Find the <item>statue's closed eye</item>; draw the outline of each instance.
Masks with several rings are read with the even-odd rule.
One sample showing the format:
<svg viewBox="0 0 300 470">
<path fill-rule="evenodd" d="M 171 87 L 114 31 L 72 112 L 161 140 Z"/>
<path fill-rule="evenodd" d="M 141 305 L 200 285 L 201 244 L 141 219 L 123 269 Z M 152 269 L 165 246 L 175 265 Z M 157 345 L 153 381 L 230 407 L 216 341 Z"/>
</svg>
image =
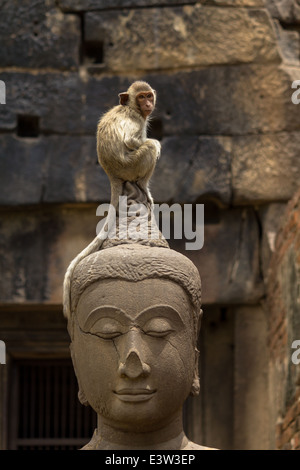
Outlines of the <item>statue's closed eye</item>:
<svg viewBox="0 0 300 470">
<path fill-rule="evenodd" d="M 102 318 L 100 319 L 91 327 L 90 332 L 91 333 L 100 337 L 100 338 L 107 339 L 113 339 L 123 334 L 124 332 L 124 326 L 119 322 L 115 319 L 109 318 L 105 317 L 107 318 Z"/>
<path fill-rule="evenodd" d="M 157 337 L 161 337 L 162 338 L 174 331 L 174 329 L 171 323 L 168 319 L 159 317 L 149 319 L 143 327 L 143 332 L 146 334 L 150 336 Z"/>
</svg>

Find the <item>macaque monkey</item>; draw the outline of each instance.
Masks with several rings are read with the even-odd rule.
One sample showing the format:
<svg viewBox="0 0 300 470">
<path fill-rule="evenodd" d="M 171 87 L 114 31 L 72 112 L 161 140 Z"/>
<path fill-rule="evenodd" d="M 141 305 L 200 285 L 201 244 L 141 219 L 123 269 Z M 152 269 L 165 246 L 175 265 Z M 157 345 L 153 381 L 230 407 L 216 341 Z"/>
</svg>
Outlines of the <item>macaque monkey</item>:
<svg viewBox="0 0 300 470">
<path fill-rule="evenodd" d="M 127 91 L 119 94 L 119 104 L 103 115 L 98 124 L 97 133 L 97 150 L 99 162 L 109 178 L 111 186 L 111 206 L 114 210 L 108 212 L 106 227 L 110 225 L 110 218 L 115 216 L 115 210 L 118 206 L 119 198 L 123 193 L 124 183 L 129 182 L 137 185 L 146 195 L 151 207 L 153 202 L 149 188 L 149 182 L 160 154 L 161 148 L 159 141 L 147 138 L 147 128 L 150 116 L 154 109 L 156 102 L 156 91 L 147 83 L 143 81 L 136 81 L 129 87 Z M 70 300 L 69 296 L 71 276 L 75 267 L 83 258 L 100 249 L 105 238 L 102 230 L 96 237 L 70 264 L 65 275 L 63 290 L 65 315 L 68 316 L 70 308 Z"/>
<path fill-rule="evenodd" d="M 156 102 L 156 93 L 147 82 L 140 81 L 136 81 L 129 87 L 127 91 L 119 94 L 120 104 L 116 106 L 106 113 L 99 121 L 97 133 L 97 145 L 98 159 L 100 164 L 109 177 L 111 185 L 111 204 L 115 207 L 117 207 L 119 197 L 122 193 L 122 186 L 125 181 L 135 182 L 146 194 L 150 203 L 152 204 L 152 199 L 149 189 L 149 182 L 155 167 L 156 162 L 160 155 L 161 146 L 157 140 L 147 138 L 147 129 L 149 117 L 154 109 Z"/>
</svg>

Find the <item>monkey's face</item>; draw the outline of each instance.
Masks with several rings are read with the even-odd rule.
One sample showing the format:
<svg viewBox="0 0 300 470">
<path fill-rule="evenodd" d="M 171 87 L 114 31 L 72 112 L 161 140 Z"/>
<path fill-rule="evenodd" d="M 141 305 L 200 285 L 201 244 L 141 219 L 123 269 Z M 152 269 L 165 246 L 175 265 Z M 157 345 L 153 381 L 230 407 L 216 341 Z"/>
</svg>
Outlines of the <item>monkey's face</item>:
<svg viewBox="0 0 300 470">
<path fill-rule="evenodd" d="M 140 92 L 136 97 L 136 103 L 140 110 L 143 117 L 145 118 L 149 116 L 152 112 L 154 108 L 155 104 L 155 97 L 153 92 L 147 91 L 149 92 Z"/>
</svg>

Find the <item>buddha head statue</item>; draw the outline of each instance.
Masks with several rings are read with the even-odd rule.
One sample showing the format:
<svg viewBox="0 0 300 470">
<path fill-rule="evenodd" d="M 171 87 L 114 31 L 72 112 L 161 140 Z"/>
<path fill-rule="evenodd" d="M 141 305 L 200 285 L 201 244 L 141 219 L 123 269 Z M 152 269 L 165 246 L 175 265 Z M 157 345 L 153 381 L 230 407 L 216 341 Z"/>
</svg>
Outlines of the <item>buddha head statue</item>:
<svg viewBox="0 0 300 470">
<path fill-rule="evenodd" d="M 83 258 L 75 267 L 70 284 L 70 310 L 68 316 L 68 329 L 71 339 L 71 354 L 78 382 L 80 402 L 91 405 L 98 415 L 98 425 L 91 440 L 83 449 L 207 449 L 188 440 L 183 430 L 182 413 L 184 402 L 190 394 L 199 394 L 198 357 L 197 342 L 201 319 L 201 283 L 198 271 L 192 262 L 185 256 L 168 248 L 143 246 L 139 244 L 126 244 L 103 249 Z"/>
</svg>

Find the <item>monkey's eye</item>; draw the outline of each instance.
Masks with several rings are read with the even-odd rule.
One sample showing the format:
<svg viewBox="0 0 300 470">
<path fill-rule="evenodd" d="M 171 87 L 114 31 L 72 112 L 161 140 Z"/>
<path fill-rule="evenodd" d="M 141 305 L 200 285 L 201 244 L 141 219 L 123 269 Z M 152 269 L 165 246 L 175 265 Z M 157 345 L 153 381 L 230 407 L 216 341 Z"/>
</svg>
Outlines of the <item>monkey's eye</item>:
<svg viewBox="0 0 300 470">
<path fill-rule="evenodd" d="M 140 94 L 138 98 L 142 100 L 146 99 L 145 98 L 145 95 L 142 94 L 141 96 Z"/>
</svg>

